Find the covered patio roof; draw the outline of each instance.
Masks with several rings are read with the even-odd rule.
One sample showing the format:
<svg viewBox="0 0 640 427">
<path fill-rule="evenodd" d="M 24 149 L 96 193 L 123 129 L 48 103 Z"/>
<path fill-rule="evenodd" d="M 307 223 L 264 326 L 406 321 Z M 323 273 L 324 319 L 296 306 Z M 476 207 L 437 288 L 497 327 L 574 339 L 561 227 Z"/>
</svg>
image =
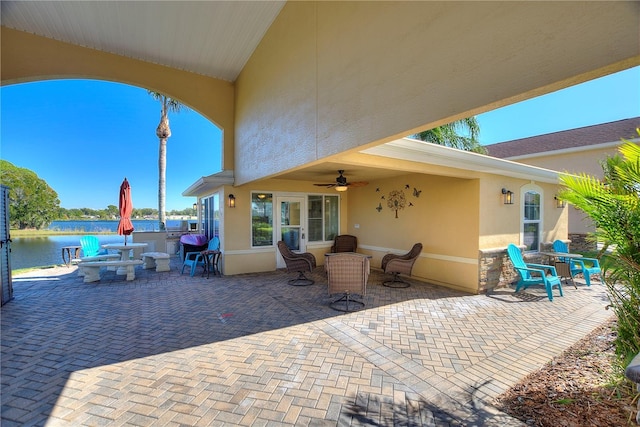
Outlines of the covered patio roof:
<svg viewBox="0 0 640 427">
<path fill-rule="evenodd" d="M 77 45 L 228 81 L 234 81 L 284 5 L 286 1 L 271 0 L 267 1 L 214 1 L 192 2 L 170 1 L 127 1 L 105 2 L 83 1 L 1 1 L 2 26 Z M 205 42 L 193 43 L 194 39 Z"/>
<path fill-rule="evenodd" d="M 403 138 L 377 146 L 365 149 L 355 153 L 338 156 L 330 161 L 312 165 L 295 170 L 284 171 L 273 178 L 298 181 L 333 182 L 338 169 L 347 169 L 349 181 L 372 181 L 412 173 L 422 173 L 451 176 L 461 178 L 472 178 L 471 173 L 486 173 L 553 184 L 558 183 L 560 172 L 466 151 L 408 138 Z M 201 177 L 182 193 L 183 196 L 190 197 L 213 191 L 221 185 L 234 185 L 233 171 L 223 171 L 206 177 Z M 369 156 L 374 156 L 391 160 L 410 161 L 415 167 L 409 168 L 401 166 L 399 162 L 394 162 L 394 169 L 370 165 L 375 164 Z M 447 168 L 445 173 L 442 168 Z"/>
</svg>

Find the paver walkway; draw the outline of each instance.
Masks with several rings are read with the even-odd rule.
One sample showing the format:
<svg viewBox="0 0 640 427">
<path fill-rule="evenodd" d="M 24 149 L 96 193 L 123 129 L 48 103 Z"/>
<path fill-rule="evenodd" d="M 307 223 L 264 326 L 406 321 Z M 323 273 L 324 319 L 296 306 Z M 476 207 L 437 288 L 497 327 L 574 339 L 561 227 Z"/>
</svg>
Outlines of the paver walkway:
<svg viewBox="0 0 640 427">
<path fill-rule="evenodd" d="M 366 311 L 344 314 L 330 309 L 322 267 L 314 273 L 316 284 L 306 287 L 288 287 L 286 272 L 206 278 L 180 275 L 175 258 L 170 272 L 137 269 L 135 282 L 105 271 L 102 281 L 85 285 L 73 268 L 60 267 L 35 271 L 13 280 L 15 299 L 1 308 L 1 426 L 152 425 L 259 425 L 338 426 L 351 425 L 472 426 L 515 426 L 523 424 L 493 409 L 491 400 L 610 318 L 604 286 L 565 286 L 565 296 L 548 301 L 542 288 L 516 294 L 507 288 L 488 295 L 469 295 L 415 281 L 406 289 L 390 289 L 380 285 L 382 274 L 374 270 L 369 280 Z"/>
</svg>

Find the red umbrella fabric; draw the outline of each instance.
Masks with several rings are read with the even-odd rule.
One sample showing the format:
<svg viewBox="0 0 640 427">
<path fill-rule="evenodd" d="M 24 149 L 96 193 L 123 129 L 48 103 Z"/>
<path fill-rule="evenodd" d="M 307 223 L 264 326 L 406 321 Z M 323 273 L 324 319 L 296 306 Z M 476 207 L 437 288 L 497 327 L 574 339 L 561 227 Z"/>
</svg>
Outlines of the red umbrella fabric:
<svg viewBox="0 0 640 427">
<path fill-rule="evenodd" d="M 130 218 L 132 213 L 133 205 L 131 199 L 131 189 L 126 177 L 120 187 L 119 204 L 120 219 L 117 231 L 119 235 L 125 235 L 125 245 L 127 241 L 127 235 L 131 234 L 134 230 L 134 228 Z"/>
</svg>

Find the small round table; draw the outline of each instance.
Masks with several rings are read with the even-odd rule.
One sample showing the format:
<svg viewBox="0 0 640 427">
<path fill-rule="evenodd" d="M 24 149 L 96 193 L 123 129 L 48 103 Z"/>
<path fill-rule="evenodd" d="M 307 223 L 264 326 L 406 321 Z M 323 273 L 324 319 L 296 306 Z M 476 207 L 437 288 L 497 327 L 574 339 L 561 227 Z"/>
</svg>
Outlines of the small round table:
<svg viewBox="0 0 640 427">
<path fill-rule="evenodd" d="M 211 271 L 215 275 L 222 276 L 219 266 L 221 251 L 217 250 L 205 250 L 200 252 L 203 257 L 204 261 L 204 270 L 202 274 L 204 276 L 205 271 L 208 279 Z"/>
<path fill-rule="evenodd" d="M 63 246 L 61 250 L 62 259 L 66 266 L 69 267 L 72 261 L 78 260 L 80 257 L 80 251 L 83 246 Z M 73 250 L 73 255 L 71 254 Z"/>
</svg>

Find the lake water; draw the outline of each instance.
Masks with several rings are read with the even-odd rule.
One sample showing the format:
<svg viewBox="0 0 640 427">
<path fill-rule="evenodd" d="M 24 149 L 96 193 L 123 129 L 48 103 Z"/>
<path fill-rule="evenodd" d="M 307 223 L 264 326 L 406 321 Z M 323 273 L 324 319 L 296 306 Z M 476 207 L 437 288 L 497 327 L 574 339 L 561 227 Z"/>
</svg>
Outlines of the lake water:
<svg viewBox="0 0 640 427">
<path fill-rule="evenodd" d="M 119 221 L 115 220 L 97 220 L 93 221 L 53 221 L 48 228 L 49 230 L 64 231 L 93 232 L 117 232 L 117 228 Z M 136 231 L 159 231 L 159 226 L 157 220 L 131 220 Z M 167 221 L 167 226 L 170 227 L 172 221 Z"/>
<path fill-rule="evenodd" d="M 62 247 L 67 246 L 79 245 L 82 234 L 68 235 L 12 238 L 11 249 L 11 266 L 13 270 L 18 269 L 59 264 L 63 263 L 61 255 Z M 116 233 L 118 221 L 54 221 L 48 229 L 63 231 L 91 232 L 99 233 L 108 232 Z M 131 220 L 136 231 L 155 231 L 159 229 L 157 220 Z M 104 235 L 97 234 L 100 244 L 115 243 L 124 243 L 124 236 L 113 234 Z M 171 227 L 180 222 L 169 220 L 166 226 Z M 127 241 L 131 241 L 130 235 Z"/>
</svg>

